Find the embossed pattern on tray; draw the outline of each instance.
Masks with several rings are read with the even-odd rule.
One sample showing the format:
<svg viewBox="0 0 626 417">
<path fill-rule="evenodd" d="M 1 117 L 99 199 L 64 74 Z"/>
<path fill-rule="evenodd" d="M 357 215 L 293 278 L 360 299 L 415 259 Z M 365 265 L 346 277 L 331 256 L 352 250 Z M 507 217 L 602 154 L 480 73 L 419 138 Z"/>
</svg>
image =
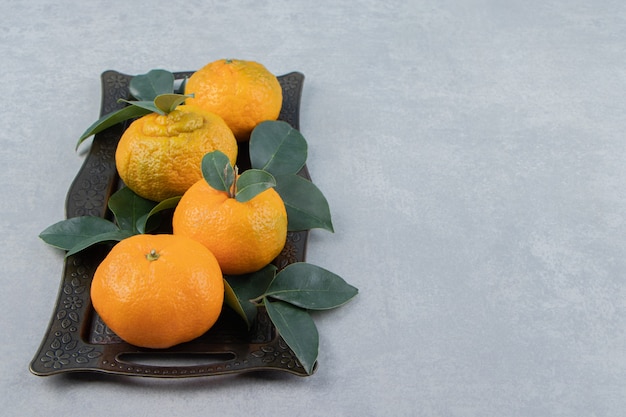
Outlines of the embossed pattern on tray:
<svg viewBox="0 0 626 417">
<path fill-rule="evenodd" d="M 217 324 L 204 335 L 192 341 L 164 350 L 138 348 L 124 342 L 105 325 L 92 307 L 89 295 L 92 276 L 101 260 L 106 256 L 107 248 L 101 244 L 66 258 L 61 282 L 52 316 L 41 344 L 30 365 L 30 370 L 34 375 L 44 376 L 68 372 L 88 371 L 137 376 L 171 378 L 207 376 L 265 370 L 285 371 L 300 376 L 308 376 L 297 358 L 275 329 L 264 310 L 260 308 L 253 328 L 248 330 L 241 320 L 226 306 Z M 84 163 L 69 189 L 66 200 L 66 216 L 108 216 L 107 207 L 108 197 L 121 186 L 115 167 L 115 148 L 128 123 L 121 123 L 96 135 Z M 299 129 L 299 109 L 304 76 L 297 71 L 278 77 L 283 90 L 283 104 L 279 119 L 290 123 L 292 127 Z M 101 75 L 102 87 L 101 115 L 107 114 L 123 106 L 117 99 L 130 97 L 128 86 L 132 76 L 113 71 L 106 71 Z M 304 261 L 308 232 L 289 232 L 285 248 L 273 263 L 280 269 L 294 262 Z M 240 144 L 238 165 L 245 169 L 249 164 L 247 144 Z M 191 365 L 172 365 L 170 360 L 175 358 L 198 359 Z M 174 76 L 179 81 L 193 72 L 178 72 Z M 310 180 L 306 165 L 299 174 Z M 161 365 L 153 358 L 161 359 L 168 365 Z"/>
</svg>

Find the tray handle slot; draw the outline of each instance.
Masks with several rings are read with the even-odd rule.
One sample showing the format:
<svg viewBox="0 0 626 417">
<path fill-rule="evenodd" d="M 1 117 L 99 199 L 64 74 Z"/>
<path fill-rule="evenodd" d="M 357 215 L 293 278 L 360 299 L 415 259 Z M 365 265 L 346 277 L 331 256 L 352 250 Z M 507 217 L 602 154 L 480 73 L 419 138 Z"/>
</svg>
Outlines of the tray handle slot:
<svg viewBox="0 0 626 417">
<path fill-rule="evenodd" d="M 170 367 L 190 367 L 214 365 L 228 362 L 236 358 L 236 354 L 226 352 L 212 353 L 200 352 L 202 353 L 179 352 L 133 352 L 131 353 L 122 353 L 117 356 L 117 360 L 122 363 L 143 366 Z"/>
</svg>

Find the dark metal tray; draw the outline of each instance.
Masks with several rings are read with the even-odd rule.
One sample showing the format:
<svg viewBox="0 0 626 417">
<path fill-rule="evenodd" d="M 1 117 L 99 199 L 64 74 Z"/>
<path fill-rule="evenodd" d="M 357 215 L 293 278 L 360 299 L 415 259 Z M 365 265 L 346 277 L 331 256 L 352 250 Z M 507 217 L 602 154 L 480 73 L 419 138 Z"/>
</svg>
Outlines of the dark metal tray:
<svg viewBox="0 0 626 417">
<path fill-rule="evenodd" d="M 30 370 L 34 375 L 43 376 L 69 372 L 96 372 L 134 376 L 178 378 L 206 376 L 268 370 L 284 371 L 300 376 L 308 376 L 303 367 L 272 324 L 264 310 L 260 308 L 254 325 L 249 331 L 243 321 L 230 308 L 225 307 L 217 323 L 204 335 L 192 341 L 165 350 L 145 349 L 125 343 L 104 324 L 91 305 L 90 288 L 93 273 L 108 251 L 104 246 L 95 246 L 65 259 L 63 275 L 53 313 L 40 347 L 30 364 Z M 66 214 L 67 218 L 87 215 L 91 216 L 110 217 L 107 207 L 108 198 L 120 185 L 114 157 L 118 141 L 128 123 L 112 127 L 96 136 L 81 168 L 68 191 L 66 202 Z M 295 129 L 299 129 L 299 111 L 304 75 L 297 71 L 278 77 L 283 90 L 283 104 L 279 119 L 290 123 Z M 117 99 L 129 99 L 128 85 L 132 76 L 113 71 L 105 71 L 101 77 L 103 94 L 100 114 L 107 114 L 123 106 Z M 286 247 L 274 262 L 280 270 L 290 263 L 304 261 L 308 232 L 288 232 Z M 238 164 L 241 169 L 249 167 L 247 142 L 240 145 Z M 177 80 L 190 76 L 192 72 L 174 73 Z M 305 166 L 300 174 L 311 179 Z"/>
</svg>

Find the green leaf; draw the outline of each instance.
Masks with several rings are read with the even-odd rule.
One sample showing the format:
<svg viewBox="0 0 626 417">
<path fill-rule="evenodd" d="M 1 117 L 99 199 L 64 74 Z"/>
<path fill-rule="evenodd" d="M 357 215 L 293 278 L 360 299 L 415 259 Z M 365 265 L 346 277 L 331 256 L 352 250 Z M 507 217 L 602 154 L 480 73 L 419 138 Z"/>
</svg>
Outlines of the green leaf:
<svg viewBox="0 0 626 417">
<path fill-rule="evenodd" d="M 119 230 L 98 234 L 84 239 L 79 242 L 75 245 L 67 252 L 66 257 L 72 255 L 81 251 L 93 245 L 100 243 L 115 241 L 120 241 L 132 236 L 136 233 L 126 230 L 121 230 L 117 229 Z"/>
<path fill-rule="evenodd" d="M 327 200 L 321 192 L 313 183 L 302 177 L 297 175 L 282 175 L 275 177 L 277 184 L 275 188 L 283 200 L 287 211 L 288 219 L 288 230 L 295 231 L 308 230 L 314 228 L 321 228 L 334 233 L 329 206 Z"/>
<path fill-rule="evenodd" d="M 319 337 L 317 329 L 314 322 L 306 310 L 281 301 L 270 301 L 266 298 L 264 302 L 266 309 L 271 320 L 287 344 L 293 351 L 309 375 L 313 372 L 319 349 Z"/>
<path fill-rule="evenodd" d="M 91 125 L 80 137 L 76 146 L 76 150 L 84 140 L 91 136 L 99 133 L 110 127 L 127 120 L 143 116 L 152 112 L 151 110 L 136 106 L 127 106 L 121 109 L 103 116 Z"/>
<path fill-rule="evenodd" d="M 230 192 L 235 179 L 235 173 L 228 157 L 222 151 L 214 151 L 206 154 L 203 158 L 201 164 L 202 173 L 204 178 L 209 185 L 216 190 Z"/>
<path fill-rule="evenodd" d="M 251 164 L 253 168 L 261 169 L 269 172 L 274 175 L 296 174 L 304 165 L 307 158 L 308 146 L 306 141 L 299 131 L 293 128 L 287 123 L 283 121 L 265 121 L 256 126 L 251 135 L 249 144 Z"/>
<path fill-rule="evenodd" d="M 160 202 L 155 206 L 147 213 L 138 218 L 136 223 L 136 227 L 138 232 L 143 234 L 151 231 L 155 229 L 159 226 L 160 220 L 160 215 L 163 211 L 175 208 L 180 200 L 182 196 L 177 196 L 164 200 Z"/>
<path fill-rule="evenodd" d="M 123 187 L 112 195 L 109 199 L 108 206 L 113 213 L 120 228 L 134 233 L 139 232 L 136 225 L 139 219 L 151 211 L 158 203 L 139 196 L 128 187 Z"/>
<path fill-rule="evenodd" d="M 135 106 L 141 108 L 150 112 L 151 113 L 166 114 L 162 110 L 157 107 L 154 101 L 131 101 L 123 99 L 118 99 L 118 102 L 123 102 L 128 104 L 131 106 Z"/>
<path fill-rule="evenodd" d="M 129 90 L 132 96 L 141 101 L 148 101 L 152 102 L 158 95 L 173 93 L 174 85 L 174 75 L 168 71 L 160 69 L 154 69 L 145 74 L 137 75 L 131 78 L 129 85 Z"/>
<path fill-rule="evenodd" d="M 131 94 L 138 101 L 132 101 L 121 99 L 117 101 L 129 103 L 130 105 L 101 117 L 88 128 L 80 137 L 76 145 L 76 150 L 85 139 L 119 123 L 130 119 L 140 117 L 150 113 L 156 112 L 161 114 L 166 113 L 155 105 L 154 101 L 160 94 L 169 94 L 173 93 L 174 85 L 174 76 L 171 72 L 157 69 L 144 74 L 132 77 L 129 84 L 129 90 Z"/>
<path fill-rule="evenodd" d="M 116 232 L 120 229 L 113 223 L 103 218 L 90 216 L 82 216 L 63 220 L 52 225 L 45 229 L 39 236 L 42 240 L 48 244 L 63 250 L 70 250 L 81 242 L 85 240 L 104 233 Z"/>
<path fill-rule="evenodd" d="M 235 197 L 238 202 L 245 202 L 250 200 L 262 192 L 275 186 L 276 182 L 273 176 L 269 173 L 265 171 L 256 169 L 249 169 L 242 173 L 237 180 L 236 185 L 236 192 Z"/>
<path fill-rule="evenodd" d="M 225 303 L 229 306 L 243 318 L 249 329 L 257 315 L 257 305 L 250 301 L 260 297 L 263 294 L 274 277 L 276 273 L 276 267 L 270 264 L 258 271 L 253 273 L 242 275 L 229 275 L 224 277 L 225 281 Z"/>
<path fill-rule="evenodd" d="M 181 81 L 180 79 L 180 83 L 177 88 L 176 85 L 176 80 L 175 82 L 174 94 L 185 94 L 185 90 L 188 80 L 189 77 L 185 76 Z"/>
<path fill-rule="evenodd" d="M 278 273 L 267 290 L 265 296 L 281 300 L 305 309 L 324 310 L 335 308 L 345 304 L 358 293 L 358 289 L 352 286 L 339 276 L 318 266 L 302 262 L 290 264 Z"/>
<path fill-rule="evenodd" d="M 175 109 L 176 107 L 185 102 L 186 98 L 192 97 L 192 95 L 170 94 L 161 94 L 154 99 L 154 104 L 158 109 L 164 113 L 169 113 Z"/>
</svg>

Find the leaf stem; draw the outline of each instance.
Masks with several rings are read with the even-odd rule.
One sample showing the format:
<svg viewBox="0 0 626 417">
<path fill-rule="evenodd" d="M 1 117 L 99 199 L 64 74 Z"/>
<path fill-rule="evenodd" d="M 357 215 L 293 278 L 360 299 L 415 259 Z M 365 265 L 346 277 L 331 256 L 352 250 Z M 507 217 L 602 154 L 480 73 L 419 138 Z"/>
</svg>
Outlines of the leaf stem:
<svg viewBox="0 0 626 417">
<path fill-rule="evenodd" d="M 254 304 L 258 306 L 263 305 L 266 297 L 265 294 L 261 294 L 261 295 L 253 299 L 250 299 L 249 301 Z"/>
<path fill-rule="evenodd" d="M 229 197 L 231 198 L 235 198 L 236 196 L 237 190 L 238 170 L 238 166 L 236 165 L 232 168 L 234 168 L 234 177 L 232 185 L 229 191 Z"/>
</svg>

